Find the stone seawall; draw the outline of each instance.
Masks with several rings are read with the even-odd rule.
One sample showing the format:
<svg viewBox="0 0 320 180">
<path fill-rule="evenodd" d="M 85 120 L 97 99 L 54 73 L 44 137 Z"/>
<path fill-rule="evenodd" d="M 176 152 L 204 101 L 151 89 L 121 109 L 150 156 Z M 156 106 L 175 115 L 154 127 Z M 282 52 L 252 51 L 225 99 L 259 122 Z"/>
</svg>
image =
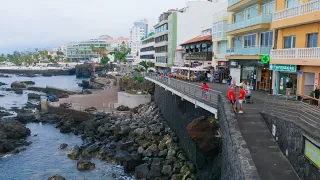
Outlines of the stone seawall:
<svg viewBox="0 0 320 180">
<path fill-rule="evenodd" d="M 278 140 L 276 141 L 283 154 L 285 154 L 287 158 L 301 179 L 310 180 L 320 180 L 320 173 L 316 167 L 310 163 L 310 161 L 304 157 L 304 137 L 306 136 L 311 138 L 319 143 L 320 143 L 320 138 L 319 131 L 317 134 L 312 127 L 311 129 L 308 125 L 302 123 L 280 118 L 276 116 L 270 115 L 265 113 L 261 113 L 261 114 L 265 121 L 270 131 L 272 131 L 273 124 L 275 127 L 275 136 Z"/>
<path fill-rule="evenodd" d="M 31 70 L 25 69 L 0 69 L 0 73 L 15 74 L 43 74 L 60 75 L 75 75 L 75 70 L 74 68 L 72 69 L 64 70 L 60 69 L 56 69 L 40 70 L 35 70 L 29 69 Z"/>
<path fill-rule="evenodd" d="M 181 146 L 187 154 L 190 161 L 194 164 L 196 164 L 198 179 L 223 179 L 221 180 L 242 179 L 259 180 L 260 178 L 249 151 L 239 129 L 236 118 L 232 112 L 230 105 L 222 95 L 219 99 L 221 103 L 218 112 L 222 136 L 222 155 L 217 157 L 213 162 L 208 160 L 201 151 L 197 149 L 196 145 L 187 133 L 187 126 L 195 119 L 201 116 L 213 116 L 213 114 L 201 108 L 195 108 L 195 105 L 187 101 L 183 101 L 180 97 L 175 95 L 156 84 L 155 91 L 155 100 L 164 117 L 170 126 L 178 136 Z"/>
</svg>

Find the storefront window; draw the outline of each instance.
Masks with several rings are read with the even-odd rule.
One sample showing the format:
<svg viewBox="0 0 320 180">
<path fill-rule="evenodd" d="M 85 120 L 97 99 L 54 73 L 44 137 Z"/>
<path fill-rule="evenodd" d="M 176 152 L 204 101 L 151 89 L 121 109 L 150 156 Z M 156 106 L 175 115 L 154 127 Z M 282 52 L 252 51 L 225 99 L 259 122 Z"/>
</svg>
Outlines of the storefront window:
<svg viewBox="0 0 320 180">
<path fill-rule="evenodd" d="M 248 84 L 254 89 L 255 89 L 256 83 L 256 72 L 255 67 L 251 66 L 243 66 L 242 70 L 242 74 L 241 78 L 243 82 L 244 81 Z"/>
<path fill-rule="evenodd" d="M 285 95 L 286 93 L 286 83 L 291 79 L 293 83 L 292 93 L 294 96 L 297 92 L 297 75 L 296 73 L 292 74 L 294 73 L 279 72 L 279 90 L 278 94 L 281 94 Z"/>
</svg>

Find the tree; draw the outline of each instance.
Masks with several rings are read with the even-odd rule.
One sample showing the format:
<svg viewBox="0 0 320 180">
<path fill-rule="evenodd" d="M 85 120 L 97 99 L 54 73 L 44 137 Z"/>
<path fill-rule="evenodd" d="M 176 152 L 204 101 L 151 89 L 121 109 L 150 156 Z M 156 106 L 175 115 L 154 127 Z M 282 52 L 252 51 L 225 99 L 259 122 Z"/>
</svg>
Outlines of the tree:
<svg viewBox="0 0 320 180">
<path fill-rule="evenodd" d="M 151 62 L 149 61 L 144 61 L 146 60 L 142 61 L 138 64 L 141 66 L 142 66 L 145 70 L 147 73 L 150 66 L 151 66 Z"/>
<path fill-rule="evenodd" d="M 6 56 L 3 54 L 1 54 L 0 58 L 0 62 L 2 62 L 6 61 Z"/>
<path fill-rule="evenodd" d="M 70 58 L 66 58 L 65 61 L 66 62 L 70 62 Z"/>
<path fill-rule="evenodd" d="M 110 59 L 106 56 L 107 57 L 103 57 L 100 62 L 100 63 L 104 65 L 109 63 Z"/>
<path fill-rule="evenodd" d="M 115 59 L 120 61 L 121 62 L 127 62 L 126 57 L 130 52 L 131 51 L 128 47 L 127 49 L 127 46 L 124 41 L 121 45 L 118 51 L 118 49 L 115 49 L 114 56 L 115 54 Z"/>
</svg>

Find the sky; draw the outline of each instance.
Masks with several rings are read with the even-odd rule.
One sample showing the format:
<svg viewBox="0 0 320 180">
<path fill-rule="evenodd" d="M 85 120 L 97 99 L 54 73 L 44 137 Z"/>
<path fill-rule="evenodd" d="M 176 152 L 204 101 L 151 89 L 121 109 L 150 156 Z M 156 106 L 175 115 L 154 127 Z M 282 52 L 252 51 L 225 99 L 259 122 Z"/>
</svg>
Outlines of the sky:
<svg viewBox="0 0 320 180">
<path fill-rule="evenodd" d="M 51 49 L 64 43 L 87 40 L 92 38 L 96 38 L 100 35 L 109 35 L 114 37 L 129 36 L 129 30 L 133 25 L 134 21 L 146 18 L 149 22 L 150 28 L 157 23 L 159 15 L 167 10 L 185 7 L 188 0 L 0 0 L 0 53 L 11 53 L 15 50 L 22 51 L 34 51 L 35 48 L 52 50 Z"/>
</svg>

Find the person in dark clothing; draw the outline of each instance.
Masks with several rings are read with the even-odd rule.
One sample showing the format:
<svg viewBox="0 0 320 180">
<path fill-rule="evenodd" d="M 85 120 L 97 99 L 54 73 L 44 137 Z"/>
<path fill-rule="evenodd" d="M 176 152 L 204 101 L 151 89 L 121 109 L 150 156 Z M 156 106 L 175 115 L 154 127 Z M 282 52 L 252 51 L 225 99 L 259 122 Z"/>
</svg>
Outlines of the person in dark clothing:
<svg viewBox="0 0 320 180">
<path fill-rule="evenodd" d="M 319 104 L 320 88 L 319 87 L 316 87 L 315 91 L 314 89 L 314 97 L 316 100 L 315 101 L 315 105 L 318 106 Z"/>
<path fill-rule="evenodd" d="M 288 79 L 290 80 L 286 83 L 286 95 L 289 96 L 291 95 L 292 87 L 293 89 L 293 84 L 292 79 Z"/>
</svg>

